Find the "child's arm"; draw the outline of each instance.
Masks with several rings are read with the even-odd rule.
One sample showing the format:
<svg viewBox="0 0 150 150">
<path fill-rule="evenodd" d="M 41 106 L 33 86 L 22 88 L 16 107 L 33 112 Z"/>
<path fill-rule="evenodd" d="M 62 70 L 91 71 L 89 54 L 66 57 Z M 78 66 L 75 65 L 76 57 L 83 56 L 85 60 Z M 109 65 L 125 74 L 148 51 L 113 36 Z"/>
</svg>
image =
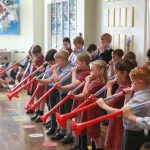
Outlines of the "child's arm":
<svg viewBox="0 0 150 150">
<path fill-rule="evenodd" d="M 54 66 L 51 66 L 50 70 L 53 74 L 54 83 L 55 82 L 59 82 L 61 80 L 61 76 L 59 75 L 58 74 L 57 67 L 59 66 L 56 65 L 52 65 Z"/>
<path fill-rule="evenodd" d="M 77 69 L 75 66 L 72 70 L 72 83 L 65 86 L 60 86 L 60 88 L 58 89 L 65 90 L 69 90 L 73 89 L 78 86 L 81 82 L 80 80 L 77 80 L 76 75 L 76 70 L 77 72 L 76 68 Z"/>
<path fill-rule="evenodd" d="M 107 82 L 107 97 L 111 96 L 112 94 L 112 88 L 116 81 L 112 80 L 111 80 Z"/>
<path fill-rule="evenodd" d="M 146 129 L 150 129 L 150 117 L 146 117 L 142 118 L 143 117 L 138 117 L 134 115 L 133 114 L 130 108 L 124 107 L 126 108 L 121 109 L 123 110 L 124 117 L 125 117 L 129 120 L 134 123 L 136 123 L 136 124 L 139 128 Z"/>
<path fill-rule="evenodd" d="M 52 75 L 51 77 L 50 77 L 46 79 L 36 79 L 37 81 L 43 85 L 46 85 L 52 83 L 54 80 Z"/>
<path fill-rule="evenodd" d="M 131 87 L 124 89 L 123 90 L 125 94 L 125 104 L 130 100 L 133 93 L 133 89 L 132 91 Z"/>
<path fill-rule="evenodd" d="M 79 94 L 74 96 L 75 99 L 80 99 L 86 97 L 88 97 L 90 95 L 87 89 L 87 87 L 92 77 L 91 75 L 90 75 L 86 77 L 85 80 L 86 81 L 85 84 L 84 88 L 82 93 Z"/>
<path fill-rule="evenodd" d="M 101 98 L 97 100 L 97 103 L 99 107 L 106 111 L 110 113 L 115 112 L 121 109 L 118 109 L 111 107 L 106 104 L 102 98 Z"/>
</svg>

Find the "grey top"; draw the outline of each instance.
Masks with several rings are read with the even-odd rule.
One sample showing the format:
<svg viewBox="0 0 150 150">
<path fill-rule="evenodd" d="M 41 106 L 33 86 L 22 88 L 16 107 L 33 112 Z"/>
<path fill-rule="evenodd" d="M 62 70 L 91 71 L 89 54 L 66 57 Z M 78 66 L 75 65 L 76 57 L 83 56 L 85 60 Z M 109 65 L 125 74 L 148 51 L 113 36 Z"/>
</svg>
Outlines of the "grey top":
<svg viewBox="0 0 150 150">
<path fill-rule="evenodd" d="M 133 96 L 128 103 L 127 103 L 124 105 L 131 108 L 137 105 L 150 100 L 150 97 L 149 88 L 148 88 L 135 92 Z M 124 128 L 132 131 L 141 131 L 142 129 L 136 124 L 130 121 L 124 117 L 123 118 L 123 122 Z M 140 109 L 133 110 L 133 114 L 137 116 L 142 117 L 150 116 L 150 109 L 149 105 L 147 105 L 142 108 L 138 108 Z"/>
<path fill-rule="evenodd" d="M 137 117 L 136 122 L 136 124 L 139 128 L 144 129 L 150 129 L 150 117 L 146 117 L 142 118 L 143 117 Z"/>
</svg>

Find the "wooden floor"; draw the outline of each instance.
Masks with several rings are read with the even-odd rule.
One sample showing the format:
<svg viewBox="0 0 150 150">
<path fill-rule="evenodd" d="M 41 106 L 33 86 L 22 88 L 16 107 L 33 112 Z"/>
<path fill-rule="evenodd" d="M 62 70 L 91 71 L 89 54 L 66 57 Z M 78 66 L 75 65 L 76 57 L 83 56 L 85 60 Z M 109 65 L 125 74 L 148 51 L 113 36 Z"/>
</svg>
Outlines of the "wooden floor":
<svg viewBox="0 0 150 150">
<path fill-rule="evenodd" d="M 46 147 L 42 146 L 43 142 L 50 142 L 50 137 L 49 137 L 44 133 L 46 133 L 46 129 L 44 128 L 42 124 L 35 124 L 34 122 L 30 121 L 30 116 L 25 113 L 24 107 L 27 102 L 28 99 L 25 93 L 22 93 L 19 99 L 13 99 L 11 102 L 7 99 L 6 94 L 5 92 L 1 90 L 0 93 L 0 150 L 68 150 L 71 145 L 63 146 L 60 144 L 56 147 Z M 33 138 L 29 137 L 29 134 L 33 134 L 34 133 L 39 133 L 44 134 L 44 136 L 39 138 Z M 27 124 L 31 124 L 36 125 L 36 128 L 32 129 L 26 129 L 22 128 L 22 125 L 26 125 Z M 103 134 L 102 132 L 103 138 L 105 135 L 106 129 L 104 126 L 102 129 Z M 10 108 L 15 109 L 17 110 L 15 111 L 13 111 L 9 112 L 5 110 Z M 23 119 L 27 121 L 21 122 L 16 122 L 16 119 Z M 145 150 L 147 149 L 143 149 L 141 150 Z"/>
</svg>

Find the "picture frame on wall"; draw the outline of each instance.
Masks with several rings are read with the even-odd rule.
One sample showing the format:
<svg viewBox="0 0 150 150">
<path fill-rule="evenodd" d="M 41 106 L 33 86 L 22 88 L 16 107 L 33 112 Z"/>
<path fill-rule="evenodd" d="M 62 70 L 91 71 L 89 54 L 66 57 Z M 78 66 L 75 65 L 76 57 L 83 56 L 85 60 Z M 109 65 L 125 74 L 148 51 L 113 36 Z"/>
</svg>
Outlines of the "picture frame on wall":
<svg viewBox="0 0 150 150">
<path fill-rule="evenodd" d="M 107 27 L 109 26 L 109 9 L 107 8 L 105 9 L 104 10 L 104 26 Z"/>
<path fill-rule="evenodd" d="M 134 7 L 130 7 L 128 8 L 127 9 L 127 27 L 134 27 L 134 9 L 135 11 Z"/>
<path fill-rule="evenodd" d="M 121 14 L 121 9 L 119 8 L 115 8 L 115 27 L 119 27 L 120 25 L 120 14 L 121 16 L 120 12 Z"/>
<path fill-rule="evenodd" d="M 114 27 L 115 23 L 115 9 L 114 8 L 110 8 L 109 11 L 109 27 Z"/>
<path fill-rule="evenodd" d="M 121 20 L 121 27 L 126 27 L 127 19 L 127 8 L 121 8 L 121 18 L 120 16 Z"/>
</svg>

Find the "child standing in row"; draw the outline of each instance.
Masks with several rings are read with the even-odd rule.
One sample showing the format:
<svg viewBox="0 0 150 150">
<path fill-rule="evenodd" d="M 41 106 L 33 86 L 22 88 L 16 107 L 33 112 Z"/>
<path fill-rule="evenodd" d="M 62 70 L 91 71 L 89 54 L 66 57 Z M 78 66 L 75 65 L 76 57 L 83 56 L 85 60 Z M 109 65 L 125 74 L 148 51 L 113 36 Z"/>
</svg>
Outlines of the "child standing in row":
<svg viewBox="0 0 150 150">
<path fill-rule="evenodd" d="M 75 66 L 76 64 L 76 55 L 84 51 L 83 45 L 84 47 L 84 41 L 82 37 L 76 37 L 73 42 L 74 46 L 74 49 L 73 49 L 71 54 L 69 58 L 69 60 L 72 66 Z"/>
<path fill-rule="evenodd" d="M 91 63 L 91 68 L 90 75 L 85 78 L 86 82 L 82 93 L 79 94 L 74 96 L 74 100 L 77 101 L 81 99 L 85 100 L 90 94 L 94 94 L 95 93 L 99 90 L 106 84 L 107 80 L 107 70 L 106 63 L 103 61 L 98 60 Z M 79 136 L 79 149 L 87 149 L 87 137 L 96 143 L 96 149 L 98 150 L 102 150 L 103 148 L 103 143 L 101 137 L 100 124 L 97 124 L 91 127 L 87 128 L 87 132 L 83 132 L 81 136 Z M 80 118 L 80 122 L 86 121 L 97 118 L 99 116 L 103 115 L 103 112 L 97 107 L 95 108 L 82 113 Z M 99 95 L 101 96 L 104 97 L 104 94 Z M 100 132 L 97 132 L 98 131 Z"/>
</svg>

